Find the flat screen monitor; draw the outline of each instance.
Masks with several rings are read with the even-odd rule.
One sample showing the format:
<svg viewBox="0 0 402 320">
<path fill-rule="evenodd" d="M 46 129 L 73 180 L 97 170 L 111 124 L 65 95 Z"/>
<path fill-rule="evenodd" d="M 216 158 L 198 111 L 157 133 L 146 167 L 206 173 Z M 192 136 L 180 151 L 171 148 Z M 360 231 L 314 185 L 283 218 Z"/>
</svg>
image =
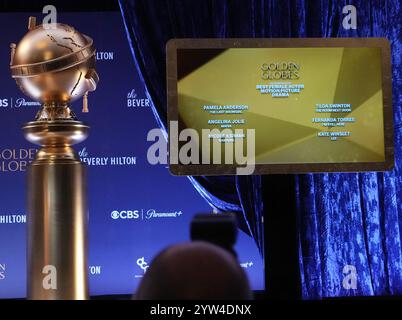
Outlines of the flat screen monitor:
<svg viewBox="0 0 402 320">
<path fill-rule="evenodd" d="M 255 165 L 252 171 L 245 170 L 245 174 L 296 173 L 362 171 L 384 171 L 393 168 L 393 138 L 390 51 L 389 42 L 384 38 L 302 39 L 173 39 L 167 43 L 167 69 L 168 113 L 170 140 L 170 169 L 173 174 L 180 175 L 239 174 L 238 168 L 249 163 Z"/>
</svg>

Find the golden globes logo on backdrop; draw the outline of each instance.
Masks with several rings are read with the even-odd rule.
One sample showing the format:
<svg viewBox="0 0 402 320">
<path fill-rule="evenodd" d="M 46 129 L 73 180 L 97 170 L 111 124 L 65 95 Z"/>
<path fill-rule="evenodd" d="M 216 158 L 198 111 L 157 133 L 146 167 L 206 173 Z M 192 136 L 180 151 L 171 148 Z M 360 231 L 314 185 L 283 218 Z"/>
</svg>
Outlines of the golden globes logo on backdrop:
<svg viewBox="0 0 402 320">
<path fill-rule="evenodd" d="M 262 73 L 261 78 L 264 80 L 298 80 L 300 77 L 299 70 L 300 72 L 300 65 L 294 62 L 277 62 L 273 63 L 263 63 L 261 66 Z"/>
<path fill-rule="evenodd" d="M 26 171 L 28 164 L 34 159 L 37 149 L 30 148 L 26 149 L 15 149 L 8 148 L 4 149 L 0 149 L 0 173 L 13 172 L 21 172 Z"/>
</svg>

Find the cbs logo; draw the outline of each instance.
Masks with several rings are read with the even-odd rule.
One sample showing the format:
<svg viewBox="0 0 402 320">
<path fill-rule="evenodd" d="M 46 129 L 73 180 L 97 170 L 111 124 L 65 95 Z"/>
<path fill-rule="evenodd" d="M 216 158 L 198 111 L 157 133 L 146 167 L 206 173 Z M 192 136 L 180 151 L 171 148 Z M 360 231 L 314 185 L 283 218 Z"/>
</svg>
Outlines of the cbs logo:
<svg viewBox="0 0 402 320">
<path fill-rule="evenodd" d="M 8 107 L 9 105 L 8 99 L 0 99 L 0 107 Z"/>
<path fill-rule="evenodd" d="M 127 219 L 137 219 L 140 217 L 139 212 L 139 210 L 125 210 L 119 211 L 115 210 L 111 212 L 111 218 L 115 220 L 120 219 L 126 220 Z"/>
</svg>

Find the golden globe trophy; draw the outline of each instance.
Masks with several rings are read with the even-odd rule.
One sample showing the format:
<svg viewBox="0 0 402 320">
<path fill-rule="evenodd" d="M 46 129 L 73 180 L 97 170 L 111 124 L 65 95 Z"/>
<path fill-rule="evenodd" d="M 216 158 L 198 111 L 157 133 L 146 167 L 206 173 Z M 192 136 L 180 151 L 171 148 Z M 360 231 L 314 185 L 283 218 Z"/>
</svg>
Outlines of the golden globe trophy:
<svg viewBox="0 0 402 320">
<path fill-rule="evenodd" d="M 27 260 L 27 293 L 29 299 L 88 299 L 87 260 L 87 226 L 88 214 L 87 209 L 85 168 L 71 146 L 86 139 L 89 127 L 78 121 L 69 103 L 83 96 L 83 111 L 88 112 L 87 99 L 88 92 L 95 90 L 99 79 L 95 69 L 95 50 L 92 39 L 80 33 L 70 26 L 63 24 L 36 25 L 36 19 L 30 16 L 27 33 L 18 44 L 11 44 L 11 59 L 10 64 L 11 74 L 24 94 L 43 103 L 35 120 L 24 125 L 23 132 L 28 141 L 41 146 L 28 170 L 27 189 L 27 217 L 28 237 Z"/>
</svg>

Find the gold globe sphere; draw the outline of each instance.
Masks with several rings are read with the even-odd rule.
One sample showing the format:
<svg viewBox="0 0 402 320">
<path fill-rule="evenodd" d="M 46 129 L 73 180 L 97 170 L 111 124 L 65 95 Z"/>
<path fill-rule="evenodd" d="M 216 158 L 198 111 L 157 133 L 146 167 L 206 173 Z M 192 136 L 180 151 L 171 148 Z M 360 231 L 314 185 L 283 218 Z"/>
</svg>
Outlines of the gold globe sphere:
<svg viewBox="0 0 402 320">
<path fill-rule="evenodd" d="M 99 78 L 95 70 L 95 49 L 91 38 L 82 34 L 69 25 L 59 23 L 35 26 L 30 25 L 30 29 L 17 45 L 11 43 L 11 60 L 10 64 L 11 74 L 23 92 L 35 100 L 41 101 L 45 105 L 65 105 L 85 95 L 89 91 L 95 91 Z"/>
</svg>

